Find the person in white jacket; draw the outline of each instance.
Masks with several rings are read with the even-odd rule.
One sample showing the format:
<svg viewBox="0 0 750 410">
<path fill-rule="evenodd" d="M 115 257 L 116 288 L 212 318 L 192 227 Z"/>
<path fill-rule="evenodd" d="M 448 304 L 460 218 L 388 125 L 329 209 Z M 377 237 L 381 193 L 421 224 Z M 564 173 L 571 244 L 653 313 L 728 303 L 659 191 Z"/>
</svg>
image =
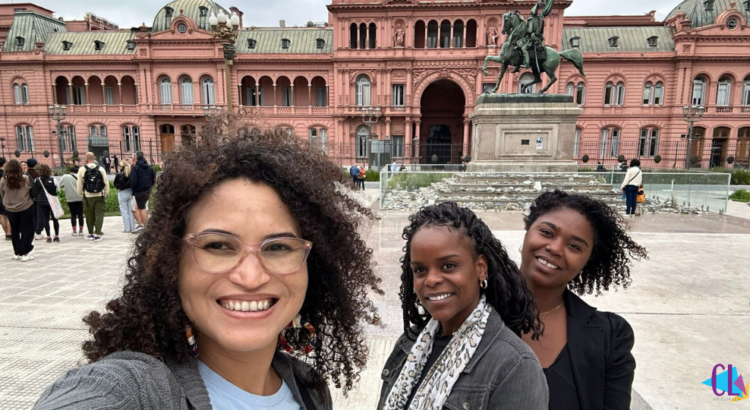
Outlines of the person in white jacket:
<svg viewBox="0 0 750 410">
<path fill-rule="evenodd" d="M 624 191 L 626 198 L 626 215 L 635 215 L 637 203 L 637 193 L 642 182 L 642 172 L 640 168 L 640 161 L 637 159 L 632 159 L 620 189 Z"/>
</svg>

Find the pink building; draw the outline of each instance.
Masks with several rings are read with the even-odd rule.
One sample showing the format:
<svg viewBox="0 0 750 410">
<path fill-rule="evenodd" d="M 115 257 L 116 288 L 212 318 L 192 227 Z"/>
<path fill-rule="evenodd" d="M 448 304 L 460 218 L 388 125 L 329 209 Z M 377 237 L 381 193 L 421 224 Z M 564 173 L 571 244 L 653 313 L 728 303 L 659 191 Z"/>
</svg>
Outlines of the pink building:
<svg viewBox="0 0 750 410">
<path fill-rule="evenodd" d="M 492 1 L 430 2 L 411 0 L 390 0 L 364 3 L 357 0 L 334 0 L 328 7 L 330 21 L 305 27 L 256 28 L 245 18 L 236 43 L 237 55 L 227 75 L 221 41 L 214 38 L 209 22 L 210 13 L 243 14 L 236 8 L 225 9 L 207 0 L 176 0 L 157 10 L 151 27 L 123 29 L 103 18 L 88 14 L 82 21 L 66 22 L 54 18 L 51 11 L 31 4 L 0 5 L 0 88 L 0 147 L 4 156 L 36 157 L 58 165 L 61 144 L 67 162 L 75 150 L 122 155 L 141 149 L 155 162 L 164 153 L 187 143 L 206 120 L 205 106 L 225 107 L 230 97 L 235 111 L 249 107 L 265 122 L 280 125 L 316 142 L 341 164 L 373 162 L 380 150 L 407 163 L 458 163 L 471 145 L 470 113 L 478 96 L 497 79 L 499 70 L 494 66 L 486 78 L 479 69 L 487 55 L 498 53 L 503 14 L 518 9 L 526 13 L 537 1 Z M 729 157 L 746 167 L 750 154 L 750 1 L 687 0 L 677 4 L 664 23 L 655 21 L 654 13 L 641 16 L 564 17 L 572 1 L 558 1 L 545 26 L 547 44 L 559 50 L 577 47 L 584 52 L 586 77 L 581 77 L 570 63 L 563 63 L 551 92 L 573 94 L 582 108 L 575 155 L 593 164 L 614 165 L 618 156 L 639 157 L 649 166 L 684 167 L 686 162 L 688 125 L 683 119 L 683 105 L 703 105 L 707 113 L 696 126 L 691 151 L 692 166 L 726 165 Z M 54 103 L 68 106 L 60 139 L 46 108 Z M 531 74 L 522 72 L 505 78 L 499 92 L 516 92 Z"/>
</svg>

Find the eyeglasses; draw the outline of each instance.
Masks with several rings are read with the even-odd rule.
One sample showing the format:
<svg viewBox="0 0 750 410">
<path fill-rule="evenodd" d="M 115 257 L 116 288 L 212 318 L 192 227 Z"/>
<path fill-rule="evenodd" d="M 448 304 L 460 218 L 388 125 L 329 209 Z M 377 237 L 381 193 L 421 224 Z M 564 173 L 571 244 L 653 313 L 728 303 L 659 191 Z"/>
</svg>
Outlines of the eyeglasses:
<svg viewBox="0 0 750 410">
<path fill-rule="evenodd" d="M 209 273 L 226 273 L 238 267 L 251 252 L 258 258 L 263 268 L 270 273 L 285 275 L 297 272 L 306 260 L 312 248 L 312 242 L 303 239 L 289 237 L 269 239 L 259 244 L 246 245 L 238 238 L 232 235 L 220 233 L 198 233 L 188 235 L 185 239 L 192 249 L 195 261 L 202 270 Z"/>
</svg>

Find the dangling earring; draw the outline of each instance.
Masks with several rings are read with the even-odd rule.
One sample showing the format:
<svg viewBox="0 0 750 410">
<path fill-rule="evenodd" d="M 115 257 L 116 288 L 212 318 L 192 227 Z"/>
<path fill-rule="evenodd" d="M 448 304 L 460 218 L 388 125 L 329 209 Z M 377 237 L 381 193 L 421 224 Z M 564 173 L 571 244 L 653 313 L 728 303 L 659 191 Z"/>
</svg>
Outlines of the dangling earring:
<svg viewBox="0 0 750 410">
<path fill-rule="evenodd" d="M 416 302 L 415 300 L 415 305 L 419 314 L 419 315 L 423 316 L 427 313 L 426 312 L 424 308 L 420 301 L 418 295 L 417 297 L 415 293 Z"/>
<path fill-rule="evenodd" d="M 480 282 L 480 288 L 484 290 L 486 290 L 488 287 L 488 282 L 486 278 L 484 280 Z"/>
<path fill-rule="evenodd" d="M 284 333 L 286 330 L 293 329 L 297 330 L 303 328 L 307 329 L 309 333 L 309 342 L 304 348 L 304 354 L 309 354 L 314 350 L 317 344 L 317 338 L 315 329 L 310 323 L 306 321 L 298 314 L 286 327 L 279 337 L 279 342 L 282 348 L 289 353 L 295 353 L 296 351 L 288 342 Z"/>
<path fill-rule="evenodd" d="M 198 357 L 199 353 L 198 352 L 198 346 L 194 336 L 192 328 L 189 322 L 187 320 L 184 322 L 185 330 L 189 352 L 192 357 Z"/>
</svg>

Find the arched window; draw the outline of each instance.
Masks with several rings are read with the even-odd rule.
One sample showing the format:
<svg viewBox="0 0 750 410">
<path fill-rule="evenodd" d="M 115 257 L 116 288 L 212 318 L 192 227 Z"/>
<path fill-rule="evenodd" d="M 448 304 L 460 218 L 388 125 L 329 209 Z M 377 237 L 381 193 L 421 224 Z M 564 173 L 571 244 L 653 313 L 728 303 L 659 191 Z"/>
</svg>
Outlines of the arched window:
<svg viewBox="0 0 750 410">
<path fill-rule="evenodd" d="M 352 23 L 350 26 L 350 49 L 357 49 L 358 47 L 358 27 L 356 23 Z"/>
<path fill-rule="evenodd" d="M 653 104 L 657 106 L 662 106 L 664 103 L 664 85 L 662 81 L 656 83 L 654 94 L 654 100 Z"/>
<path fill-rule="evenodd" d="M 693 83 L 692 101 L 692 105 L 699 106 L 704 105 L 704 100 L 706 88 L 706 81 L 704 77 L 696 77 Z"/>
<path fill-rule="evenodd" d="M 575 85 L 573 82 L 569 82 L 566 87 L 566 94 L 569 95 L 573 96 L 575 92 Z"/>
<path fill-rule="evenodd" d="M 194 103 L 193 92 L 193 85 L 191 77 L 183 77 L 180 81 L 180 85 L 181 103 L 186 105 L 190 105 Z"/>
<path fill-rule="evenodd" d="M 519 80 L 519 89 L 518 93 L 532 94 L 536 92 L 536 83 L 532 86 L 527 88 L 525 92 L 523 89 L 524 85 L 532 83 L 534 80 L 534 75 L 528 72 L 523 74 Z"/>
<path fill-rule="evenodd" d="M 610 128 L 603 128 L 601 131 L 599 155 L 600 160 L 607 157 L 615 157 L 619 156 L 619 148 L 621 133 L 621 129 L 614 127 Z"/>
<path fill-rule="evenodd" d="M 608 82 L 605 87 L 604 105 L 609 106 L 614 105 L 615 98 L 615 88 L 613 83 L 612 82 Z"/>
<path fill-rule="evenodd" d="M 742 166 L 747 169 L 750 164 L 750 127 L 746 127 L 744 128 L 740 128 L 738 132 L 738 137 L 736 153 L 736 162 Z"/>
<path fill-rule="evenodd" d="M 615 105 L 619 106 L 623 106 L 624 105 L 625 97 L 625 86 L 623 82 L 618 82 L 616 89 L 616 98 Z"/>
<path fill-rule="evenodd" d="M 325 153 L 327 153 L 327 130 L 324 128 L 319 128 L 311 127 L 308 132 L 311 146 L 315 147 L 321 150 Z"/>
<path fill-rule="evenodd" d="M 35 146 L 34 145 L 33 127 L 26 125 L 20 125 L 16 126 L 16 130 L 17 146 L 19 151 L 34 151 Z"/>
<path fill-rule="evenodd" d="M 204 77 L 202 81 L 202 103 L 208 105 L 212 105 L 216 103 L 215 94 L 215 87 L 214 80 L 210 77 Z"/>
<path fill-rule="evenodd" d="M 586 86 L 584 82 L 580 82 L 577 84 L 576 93 L 576 97 L 575 97 L 577 105 L 584 105 L 585 103 L 586 91 Z"/>
<path fill-rule="evenodd" d="M 62 130 L 63 150 L 66 152 L 73 152 L 77 150 L 75 126 L 67 124 L 62 125 Z"/>
<path fill-rule="evenodd" d="M 644 87 L 643 98 L 643 105 L 652 105 L 653 101 L 654 87 L 652 82 L 647 82 Z"/>
<path fill-rule="evenodd" d="M 363 124 L 358 127 L 356 133 L 356 151 L 355 153 L 357 158 L 366 158 L 368 155 L 368 142 L 370 135 L 370 130 L 368 126 Z"/>
<path fill-rule="evenodd" d="M 367 26 L 364 22 L 359 25 L 359 48 L 362 49 L 366 49 L 367 47 Z"/>
<path fill-rule="evenodd" d="M 28 84 L 21 84 L 15 83 L 13 86 L 14 91 L 15 103 L 16 105 L 25 104 L 29 104 L 29 99 Z"/>
<path fill-rule="evenodd" d="M 656 128 L 643 128 L 640 132 L 640 136 L 638 148 L 638 157 L 653 157 L 658 155 L 659 138 L 660 134 L 660 130 Z"/>
<path fill-rule="evenodd" d="M 427 48 L 437 48 L 438 42 L 438 36 L 439 26 L 437 22 L 433 20 L 428 23 L 427 30 Z"/>
<path fill-rule="evenodd" d="M 743 85 L 743 90 L 742 105 L 745 106 L 750 106 L 750 76 L 749 76 L 745 78 Z"/>
<path fill-rule="evenodd" d="M 162 77 L 160 81 L 160 104 L 172 104 L 172 90 L 171 79 L 168 77 Z"/>
<path fill-rule="evenodd" d="M 368 45 L 369 49 L 375 49 L 377 46 L 377 27 L 375 23 L 370 23 L 369 28 L 369 43 Z"/>
<path fill-rule="evenodd" d="M 359 106 L 369 107 L 371 104 L 371 85 L 369 77 L 363 74 L 357 77 L 356 84 L 356 105 Z"/>
<path fill-rule="evenodd" d="M 123 127 L 123 136 L 125 152 L 134 152 L 141 151 L 140 131 L 138 126 L 132 125 L 127 125 Z"/>
<path fill-rule="evenodd" d="M 726 76 L 722 76 L 719 80 L 717 90 L 717 95 L 716 106 L 729 106 L 731 101 L 731 91 L 732 83 L 731 78 Z"/>
</svg>

